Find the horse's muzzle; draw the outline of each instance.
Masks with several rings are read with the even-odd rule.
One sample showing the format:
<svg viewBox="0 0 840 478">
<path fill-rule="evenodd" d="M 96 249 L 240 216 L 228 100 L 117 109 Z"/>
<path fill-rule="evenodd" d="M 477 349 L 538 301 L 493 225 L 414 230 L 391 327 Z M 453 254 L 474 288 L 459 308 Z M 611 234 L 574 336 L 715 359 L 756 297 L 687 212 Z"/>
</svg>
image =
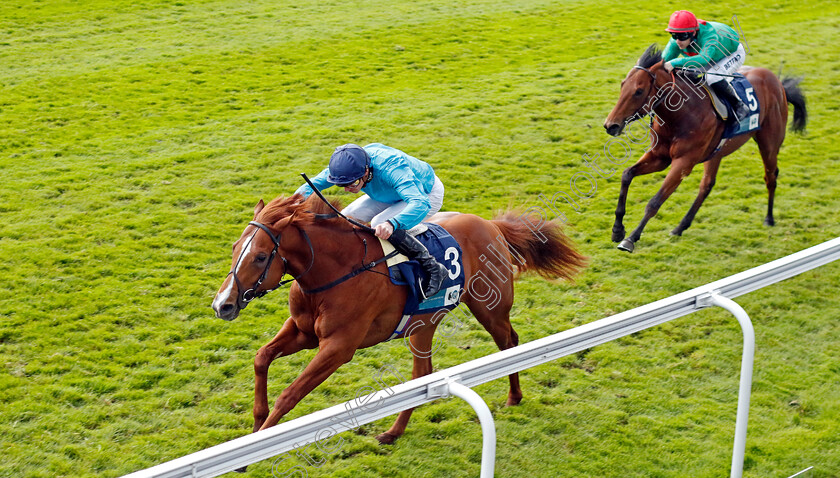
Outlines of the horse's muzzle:
<svg viewBox="0 0 840 478">
<path fill-rule="evenodd" d="M 237 318 L 240 311 L 239 307 L 236 304 L 227 303 L 219 305 L 217 308 L 216 303 L 212 306 L 215 312 L 216 317 L 227 321 L 231 321 Z"/>
<path fill-rule="evenodd" d="M 610 123 L 612 124 L 605 123 L 604 126 L 606 130 L 607 134 L 615 137 L 616 136 L 620 135 L 623 130 L 623 124 L 617 123 Z"/>
</svg>

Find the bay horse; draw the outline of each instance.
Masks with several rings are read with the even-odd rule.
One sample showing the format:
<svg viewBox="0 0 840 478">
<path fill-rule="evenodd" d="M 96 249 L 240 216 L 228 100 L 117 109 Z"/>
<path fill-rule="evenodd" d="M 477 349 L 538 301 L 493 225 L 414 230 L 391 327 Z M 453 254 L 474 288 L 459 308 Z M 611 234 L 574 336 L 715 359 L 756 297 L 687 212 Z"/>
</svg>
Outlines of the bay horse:
<svg viewBox="0 0 840 478">
<path fill-rule="evenodd" d="M 745 67 L 740 70 L 751 83 L 760 106 L 759 124 L 760 129 L 730 138 L 718 149 L 724 129 L 724 122 L 717 117 L 707 92 L 701 89 L 689 75 L 675 68 L 671 75 L 664 68 L 660 50 L 654 45 L 650 45 L 622 82 L 618 101 L 606 119 L 604 126 L 609 135 L 618 136 L 627 124 L 652 112 L 659 120 L 652 120 L 651 146 L 636 163 L 623 171 L 611 240 L 619 243 L 618 248 L 628 252 L 632 252 L 646 225 L 695 165 L 704 163 L 704 172 L 696 199 L 690 209 L 671 234 L 680 236 L 690 226 L 698 210 L 713 188 L 721 159 L 738 149 L 752 137 L 757 144 L 764 164 L 764 178 L 768 192 L 768 206 L 764 224 L 774 226 L 773 205 L 778 173 L 777 156 L 784 139 L 788 113 L 788 102 L 794 106 L 792 130 L 801 133 L 806 126 L 807 114 L 804 95 L 798 85 L 801 79 L 791 78 L 780 80 L 770 71 L 764 68 Z M 625 238 L 624 217 L 628 189 L 634 177 L 664 170 L 671 165 L 660 189 L 648 202 L 642 220 L 630 236 Z"/>
<path fill-rule="evenodd" d="M 273 426 L 308 394 L 354 356 L 356 350 L 372 346 L 389 339 L 400 321 L 407 296 L 406 287 L 394 285 L 389 278 L 386 263 L 368 269 L 363 265 L 383 256 L 379 240 L 368 231 L 354 226 L 331 211 L 330 206 L 313 195 L 306 199 L 297 194 L 287 198 L 278 197 L 265 206 L 261 199 L 254 210 L 254 217 L 234 244 L 232 267 L 211 304 L 218 318 L 229 320 L 236 318 L 249 301 L 277 287 L 286 273 L 294 278 L 289 293 L 290 316 L 275 337 L 257 352 L 255 359 L 254 432 Z M 502 350 L 517 346 L 518 337 L 511 324 L 509 316 L 514 296 L 513 282 L 520 272 L 535 272 L 548 279 L 570 279 L 584 267 L 586 261 L 557 224 L 509 213 L 488 221 L 472 214 L 440 213 L 434 217 L 460 243 L 465 283 L 461 299 Z M 278 397 L 270 414 L 267 395 L 267 375 L 270 364 L 277 358 L 317 347 L 318 352 L 304 370 Z M 422 326 L 407 328 L 412 351 L 431 351 L 434 331 L 444 314 L 438 313 L 438 320 L 428 320 L 432 314 L 414 316 L 412 321 L 423 318 Z M 403 434 L 412 410 L 400 412 L 392 428 L 376 437 L 382 444 L 392 443 Z M 432 373 L 431 355 L 414 353 L 412 379 Z M 517 373 L 509 375 L 510 386 L 507 405 L 519 404 L 522 396 Z M 486 286 L 492 287 L 499 298 L 488 304 Z M 481 290 L 474 290 L 473 279 L 480 277 L 483 283 Z M 360 273 L 338 284 L 336 279 L 348 276 L 355 272 Z"/>
</svg>

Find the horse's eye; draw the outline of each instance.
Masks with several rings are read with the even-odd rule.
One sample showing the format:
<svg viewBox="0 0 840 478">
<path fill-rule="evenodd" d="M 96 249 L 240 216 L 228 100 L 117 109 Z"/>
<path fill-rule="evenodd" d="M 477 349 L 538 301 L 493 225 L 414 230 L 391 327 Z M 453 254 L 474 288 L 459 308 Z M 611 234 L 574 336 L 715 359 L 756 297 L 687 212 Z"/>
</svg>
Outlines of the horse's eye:
<svg viewBox="0 0 840 478">
<path fill-rule="evenodd" d="M 636 96 L 637 97 L 642 95 L 643 91 L 641 88 L 640 88 L 635 91 L 634 96 Z"/>
<path fill-rule="evenodd" d="M 267 258 L 267 254 L 263 253 L 259 253 L 256 258 L 256 262 L 264 262 Z"/>
</svg>

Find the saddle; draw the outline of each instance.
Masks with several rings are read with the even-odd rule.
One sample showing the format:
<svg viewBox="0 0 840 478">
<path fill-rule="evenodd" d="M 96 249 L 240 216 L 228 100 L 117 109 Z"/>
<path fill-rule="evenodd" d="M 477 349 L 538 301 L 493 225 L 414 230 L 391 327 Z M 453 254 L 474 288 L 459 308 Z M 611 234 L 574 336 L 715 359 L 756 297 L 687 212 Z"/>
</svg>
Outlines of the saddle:
<svg viewBox="0 0 840 478">
<path fill-rule="evenodd" d="M 418 262 L 411 260 L 401 254 L 396 254 L 386 261 L 389 271 L 389 275 L 393 284 L 408 287 L 408 296 L 403 312 L 403 317 L 389 340 L 403 334 L 406 330 L 413 315 L 433 313 L 443 309 L 450 310 L 458 306 L 464 283 L 464 276 L 461 246 L 442 226 L 430 223 L 423 223 L 424 228 L 418 229 L 419 233 L 415 237 L 428 249 L 430 254 L 448 269 L 448 273 L 439 292 L 424 300 L 420 283 L 423 272 Z M 394 252 L 394 247 L 388 241 L 380 239 L 384 255 Z"/>
<path fill-rule="evenodd" d="M 731 84 L 739 97 L 747 106 L 750 110 L 750 115 L 739 122 L 735 122 L 734 110 L 730 104 L 715 94 L 712 88 L 705 84 L 702 85 L 711 99 L 713 108 L 718 117 L 725 123 L 725 128 L 722 136 L 722 140 L 759 129 L 759 122 L 760 106 L 757 98 L 754 94 L 754 89 L 745 76 L 740 76 L 732 79 Z"/>
</svg>

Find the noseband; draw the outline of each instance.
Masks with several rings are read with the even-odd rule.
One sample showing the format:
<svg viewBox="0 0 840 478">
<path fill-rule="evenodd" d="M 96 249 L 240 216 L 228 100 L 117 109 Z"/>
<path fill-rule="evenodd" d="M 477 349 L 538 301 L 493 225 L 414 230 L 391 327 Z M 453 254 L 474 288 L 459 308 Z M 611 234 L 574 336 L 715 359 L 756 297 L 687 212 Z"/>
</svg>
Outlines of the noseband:
<svg viewBox="0 0 840 478">
<path fill-rule="evenodd" d="M 267 226 L 256 221 L 251 221 L 249 224 L 257 227 L 250 239 L 252 241 L 257 233 L 261 230 L 265 232 L 270 238 L 274 245 L 263 271 L 258 279 L 252 287 L 245 290 L 237 276 L 236 272 L 243 257 L 244 249 L 241 253 L 236 263 L 231 270 L 228 275 L 232 274 L 237 286 L 237 290 L 241 291 L 237 297 L 237 305 L 240 309 L 244 309 L 250 301 L 263 296 L 272 291 L 284 285 L 294 281 L 306 274 L 311 269 L 314 262 L 314 250 L 310 239 L 304 230 L 300 230 L 309 247 L 311 260 L 309 265 L 306 270 L 296 277 L 279 282 L 278 285 L 271 289 L 259 290 L 259 288 L 266 277 L 278 252 L 280 244 L 280 235 L 275 236 Z M 281 255 L 284 267 L 282 277 L 287 274 L 288 266 L 288 262 L 286 258 Z"/>
</svg>

